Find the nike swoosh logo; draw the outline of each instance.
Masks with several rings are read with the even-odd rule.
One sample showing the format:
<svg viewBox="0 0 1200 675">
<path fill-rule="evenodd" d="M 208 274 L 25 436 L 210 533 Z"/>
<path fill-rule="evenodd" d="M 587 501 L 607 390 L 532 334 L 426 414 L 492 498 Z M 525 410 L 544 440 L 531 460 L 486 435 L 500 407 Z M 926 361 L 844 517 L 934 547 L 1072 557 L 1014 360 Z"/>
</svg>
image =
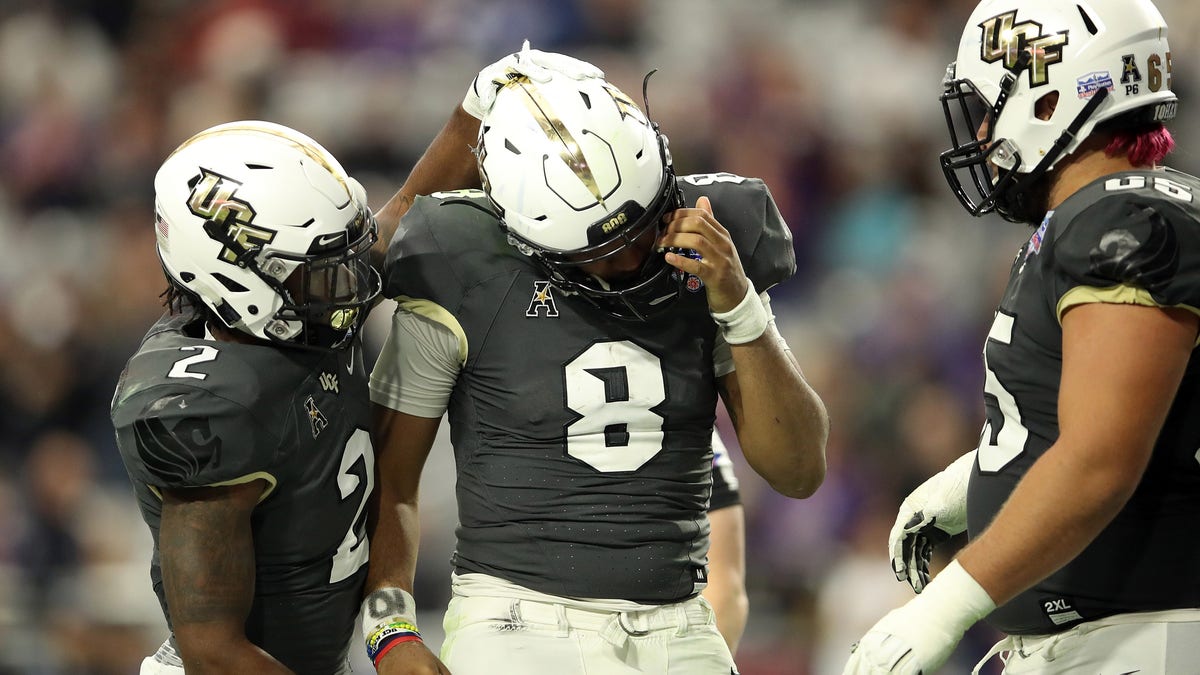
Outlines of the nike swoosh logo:
<svg viewBox="0 0 1200 675">
<path fill-rule="evenodd" d="M 325 246 L 340 240 L 345 236 L 344 233 L 337 233 L 332 235 L 322 235 L 318 237 L 317 242 L 318 246 Z"/>
<path fill-rule="evenodd" d="M 348 352 L 348 357 L 347 364 L 346 368 L 349 375 L 353 375 L 354 369 L 355 357 L 355 353 L 356 347 L 352 346 Z"/>
</svg>

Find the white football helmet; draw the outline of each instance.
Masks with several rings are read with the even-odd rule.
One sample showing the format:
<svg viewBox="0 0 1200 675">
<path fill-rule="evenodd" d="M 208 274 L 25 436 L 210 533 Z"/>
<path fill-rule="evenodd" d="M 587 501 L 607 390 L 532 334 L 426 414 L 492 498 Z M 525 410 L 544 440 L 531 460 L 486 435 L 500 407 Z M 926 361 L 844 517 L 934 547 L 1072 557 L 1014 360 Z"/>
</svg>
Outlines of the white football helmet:
<svg viewBox="0 0 1200 675">
<path fill-rule="evenodd" d="M 281 344 L 329 349 L 346 347 L 365 318 L 367 307 L 380 290 L 380 279 L 365 257 L 378 236 L 363 187 L 347 174 L 334 157 L 310 137 L 287 127 L 263 121 L 238 121 L 212 127 L 188 139 L 167 158 L 155 177 L 157 250 L 165 272 L 173 286 L 207 306 L 214 317 L 232 329 Z"/>
<path fill-rule="evenodd" d="M 657 251 L 651 251 L 636 278 L 620 284 L 583 273 L 578 267 L 618 254 L 648 232 L 662 227 L 662 215 L 683 205 L 664 137 L 627 95 L 600 77 L 577 79 L 555 74 L 544 82 L 516 76 L 499 92 L 481 124 L 477 154 L 482 184 L 512 242 L 522 252 L 533 257 L 560 291 L 577 294 L 615 317 L 642 321 L 668 308 L 681 292 L 683 279 Z"/>
<path fill-rule="evenodd" d="M 953 146 L 941 155 L 941 164 L 952 190 L 970 213 L 978 215 L 995 210 L 1007 219 L 1027 222 L 1031 216 L 1028 191 L 1032 184 L 1085 141 L 1099 123 L 1120 117 L 1131 126 L 1169 120 L 1175 116 L 1176 97 L 1172 90 L 1171 56 L 1166 37 L 1167 24 L 1151 0 L 982 0 L 966 23 L 955 62 L 948 67 L 941 97 Z M 1053 91 L 1059 94 L 1053 115 L 1044 121 L 1036 115 L 1038 101 Z M 964 182 L 973 183 L 978 196 L 968 195 Z"/>
</svg>

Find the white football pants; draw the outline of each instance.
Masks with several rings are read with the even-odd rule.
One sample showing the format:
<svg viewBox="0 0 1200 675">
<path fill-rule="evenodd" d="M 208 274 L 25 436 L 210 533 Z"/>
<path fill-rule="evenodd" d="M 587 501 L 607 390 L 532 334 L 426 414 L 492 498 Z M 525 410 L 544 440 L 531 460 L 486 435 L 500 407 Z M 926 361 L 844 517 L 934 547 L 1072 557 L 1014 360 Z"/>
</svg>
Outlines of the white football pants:
<svg viewBox="0 0 1200 675">
<path fill-rule="evenodd" d="M 998 653 L 1004 663 L 1003 675 L 1127 675 L 1135 672 L 1141 675 L 1183 675 L 1200 672 L 1200 608 L 1117 615 L 1081 624 L 1061 633 L 1045 636 L 1010 636 L 999 642 L 975 668 L 974 673 L 978 674 L 985 663 Z"/>
<path fill-rule="evenodd" d="M 686 601 L 645 610 L 619 611 L 575 607 L 527 599 L 457 595 L 451 599 L 444 620 L 445 636 L 440 657 L 454 675 L 527 675 L 531 673 L 553 673 L 557 675 L 729 675 L 738 673 L 726 644 L 716 627 L 711 606 L 699 596 Z"/>
</svg>

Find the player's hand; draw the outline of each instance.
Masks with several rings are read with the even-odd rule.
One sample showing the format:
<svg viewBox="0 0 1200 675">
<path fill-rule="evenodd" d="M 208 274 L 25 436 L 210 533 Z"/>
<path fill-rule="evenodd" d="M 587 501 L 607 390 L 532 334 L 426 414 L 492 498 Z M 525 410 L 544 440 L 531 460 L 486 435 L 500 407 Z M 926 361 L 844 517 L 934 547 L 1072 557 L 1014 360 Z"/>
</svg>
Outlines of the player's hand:
<svg viewBox="0 0 1200 675">
<path fill-rule="evenodd" d="M 701 195 L 694 208 L 680 208 L 667 216 L 667 226 L 657 245 L 667 250 L 666 261 L 678 269 L 697 276 L 705 285 L 710 311 L 714 313 L 728 312 L 743 300 L 751 284 L 744 271 L 737 251 L 727 230 L 714 218 L 709 198 Z M 695 252 L 699 258 L 671 251 L 671 249 L 687 249 Z"/>
<path fill-rule="evenodd" d="M 489 112 L 495 101 L 497 93 L 512 79 L 522 75 L 536 82 L 546 82 L 556 74 L 575 79 L 584 79 L 604 76 L 603 71 L 592 64 L 561 54 L 531 49 L 527 39 L 523 44 L 521 51 L 509 55 L 483 68 L 471 83 L 462 103 L 463 110 L 480 120 Z"/>
<path fill-rule="evenodd" d="M 889 535 L 889 544 L 892 568 L 898 580 L 908 582 L 916 593 L 921 593 L 929 581 L 929 564 L 934 547 L 966 529 L 966 497 L 967 487 L 974 460 L 974 452 L 969 452 L 916 488 L 901 504 L 897 517 Z"/>
<path fill-rule="evenodd" d="M 450 675 L 451 672 L 429 648 L 422 641 L 413 641 L 397 645 L 388 651 L 379 662 L 377 669 L 378 675 Z"/>
<path fill-rule="evenodd" d="M 925 592 L 884 616 L 852 648 L 843 675 L 932 675 L 948 658 L 967 629 L 994 609 L 995 604 L 989 595 L 958 562 L 954 561 L 931 582 Z"/>
<path fill-rule="evenodd" d="M 867 632 L 851 649 L 852 653 L 842 675 L 932 675 L 949 657 L 961 636 L 931 633 L 921 622 L 921 617 L 914 615 L 905 605 L 888 613 Z"/>
</svg>

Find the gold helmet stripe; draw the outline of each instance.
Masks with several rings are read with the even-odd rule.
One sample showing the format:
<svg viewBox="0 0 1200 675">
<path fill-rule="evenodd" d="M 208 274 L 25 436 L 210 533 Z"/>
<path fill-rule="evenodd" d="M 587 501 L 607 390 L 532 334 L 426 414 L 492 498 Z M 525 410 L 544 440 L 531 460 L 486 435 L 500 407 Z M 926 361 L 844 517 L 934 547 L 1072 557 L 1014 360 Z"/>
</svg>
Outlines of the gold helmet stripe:
<svg viewBox="0 0 1200 675">
<path fill-rule="evenodd" d="M 561 120 L 556 117 L 549 103 L 524 75 L 511 78 L 505 86 L 518 86 L 525 95 L 524 101 L 530 113 L 539 124 L 550 141 L 560 145 L 559 152 L 561 160 L 572 170 L 601 206 L 607 210 L 602 193 L 579 144 Z"/>
</svg>

